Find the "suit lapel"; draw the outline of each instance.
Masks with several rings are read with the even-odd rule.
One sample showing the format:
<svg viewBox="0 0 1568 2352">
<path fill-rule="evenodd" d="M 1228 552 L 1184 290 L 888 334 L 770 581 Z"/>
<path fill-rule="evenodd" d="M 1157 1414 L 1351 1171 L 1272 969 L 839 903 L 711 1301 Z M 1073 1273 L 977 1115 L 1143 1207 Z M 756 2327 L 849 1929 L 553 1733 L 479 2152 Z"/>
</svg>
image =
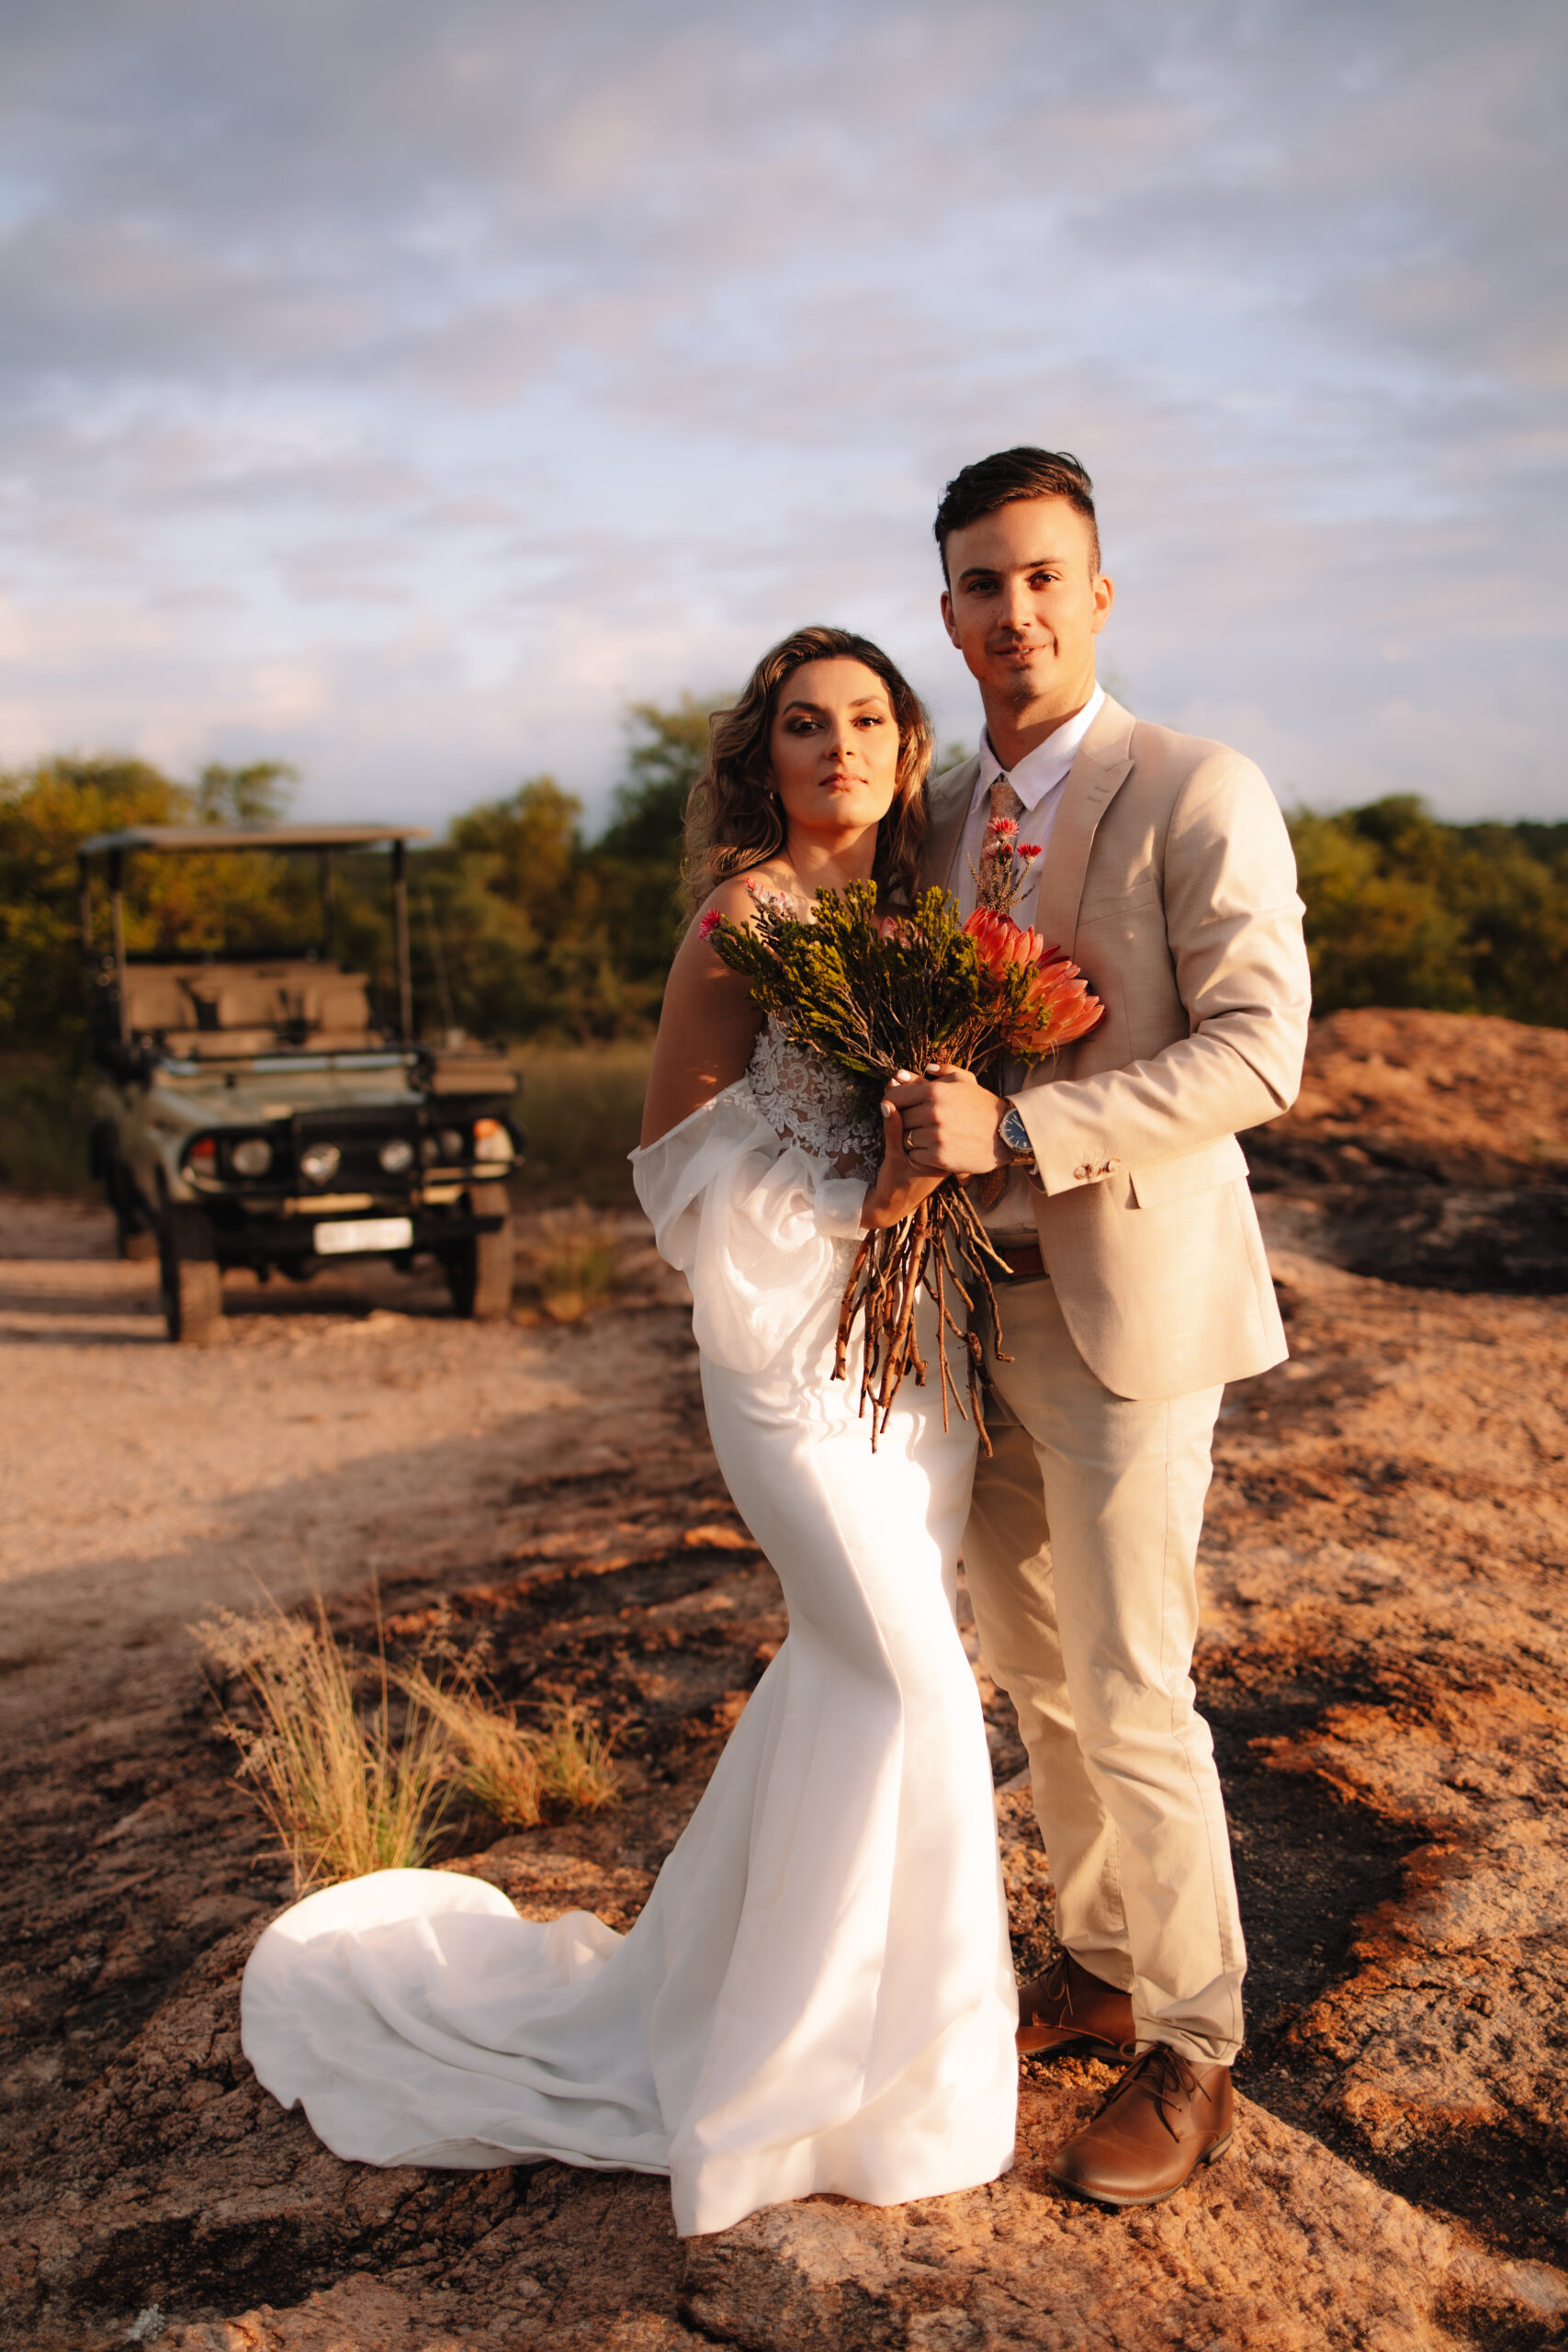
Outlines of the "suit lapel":
<svg viewBox="0 0 1568 2352">
<path fill-rule="evenodd" d="M 928 832 L 920 855 L 920 888 L 935 885 L 951 889 L 954 888 L 952 877 L 979 770 L 977 754 L 931 782 Z"/>
<path fill-rule="evenodd" d="M 1032 925 L 1046 944 L 1072 953 L 1089 854 L 1100 818 L 1132 766 L 1133 716 L 1108 695 L 1087 734 L 1063 787 L 1063 795 L 1043 861 Z"/>
</svg>

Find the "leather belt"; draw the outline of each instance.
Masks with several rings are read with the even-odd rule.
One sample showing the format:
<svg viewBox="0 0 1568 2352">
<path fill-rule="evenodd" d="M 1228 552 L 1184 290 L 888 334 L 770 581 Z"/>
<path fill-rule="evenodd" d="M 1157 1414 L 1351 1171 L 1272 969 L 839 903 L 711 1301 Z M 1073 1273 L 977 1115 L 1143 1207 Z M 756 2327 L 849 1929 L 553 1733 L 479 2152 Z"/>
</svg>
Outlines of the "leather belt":
<svg viewBox="0 0 1568 2352">
<path fill-rule="evenodd" d="M 998 1253 L 1008 1267 L 1010 1279 L 1017 1281 L 1050 1278 L 1038 1244 L 1028 1244 L 1018 1247 L 998 1246 Z"/>
</svg>

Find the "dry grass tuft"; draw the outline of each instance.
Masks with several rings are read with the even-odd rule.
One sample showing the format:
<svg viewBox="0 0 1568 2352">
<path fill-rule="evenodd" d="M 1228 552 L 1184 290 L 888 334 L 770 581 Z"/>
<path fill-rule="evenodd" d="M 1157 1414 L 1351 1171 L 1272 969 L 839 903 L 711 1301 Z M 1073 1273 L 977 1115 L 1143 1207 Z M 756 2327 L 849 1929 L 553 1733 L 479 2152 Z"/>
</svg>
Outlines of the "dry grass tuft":
<svg viewBox="0 0 1568 2352">
<path fill-rule="evenodd" d="M 611 1758 L 612 1739 L 602 1734 L 570 1691 L 555 1699 L 546 1728 L 534 1736 L 541 1778 L 546 1791 L 562 1804 L 578 1811 L 599 1811 L 615 1800 L 617 1784 Z"/>
<path fill-rule="evenodd" d="M 245 1685 L 263 1716 L 260 1732 L 223 1713 L 222 1724 L 243 1753 L 242 1771 L 292 1861 L 298 1891 L 383 1869 L 420 1867 L 433 1849 L 450 1794 L 447 1736 L 442 1724 L 412 1698 L 406 1700 L 400 1731 L 394 1729 L 391 1680 L 383 1652 L 374 1664 L 353 1662 L 337 1647 L 319 1604 L 314 1622 L 287 1615 L 276 1607 L 246 1618 L 226 1610 L 191 1629 L 223 1671 Z M 369 1704 L 360 1694 L 369 1682 Z"/>
<path fill-rule="evenodd" d="M 459 1668 L 452 1688 L 436 1682 L 421 1665 L 399 1678 L 412 1702 L 423 1708 L 444 1729 L 454 1751 L 451 1775 L 479 1803 L 503 1823 L 519 1827 L 534 1826 L 542 1817 L 543 1780 L 532 1736 L 517 1724 L 513 1713 L 487 1701 L 477 1689 L 467 1668 Z"/>
<path fill-rule="evenodd" d="M 607 1304 L 616 1287 L 622 1247 L 620 1219 L 579 1204 L 575 1207 L 545 1212 L 519 1232 L 520 1283 L 525 1305 L 534 1304 L 544 1317 L 559 1323 L 574 1322 Z"/>
<path fill-rule="evenodd" d="M 243 1754 L 241 1771 L 292 1860 L 298 1892 L 387 1868 L 419 1868 L 431 1857 L 454 1789 L 460 1788 L 502 1822 L 519 1828 L 537 1825 L 547 1800 L 572 1810 L 597 1811 L 615 1800 L 617 1790 L 607 1738 L 569 1691 L 552 1694 L 541 1728 L 520 1725 L 513 1711 L 480 1691 L 472 1654 L 434 1673 L 424 1661 L 408 1668 L 389 1668 L 379 1639 L 376 1659 L 355 1661 L 339 1650 L 319 1603 L 314 1620 L 291 1616 L 274 1607 L 248 1617 L 225 1610 L 190 1629 L 225 1675 L 242 1681 L 263 1717 L 260 1731 L 222 1711 L 220 1720 Z M 401 1727 L 394 1725 L 394 1691 L 400 1702 Z"/>
</svg>

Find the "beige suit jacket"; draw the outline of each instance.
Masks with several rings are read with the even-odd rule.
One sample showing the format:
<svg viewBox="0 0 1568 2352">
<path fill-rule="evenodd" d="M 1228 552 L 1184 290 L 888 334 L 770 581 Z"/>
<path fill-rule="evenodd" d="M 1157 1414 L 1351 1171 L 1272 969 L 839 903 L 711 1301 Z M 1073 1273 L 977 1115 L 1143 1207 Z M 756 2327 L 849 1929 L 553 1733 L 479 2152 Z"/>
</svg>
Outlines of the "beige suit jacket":
<svg viewBox="0 0 1568 2352">
<path fill-rule="evenodd" d="M 1140 721 L 1108 697 L 1089 730 L 1065 785 L 1040 878 L 1035 927 L 1070 954 L 1108 1011 L 1098 1031 L 1024 1075 L 1018 1097 L 1040 1171 L 1032 1194 L 1043 1254 L 1073 1340 L 1094 1374 L 1115 1395 L 1143 1400 L 1174 1396 L 1266 1370 L 1288 1353 L 1236 1133 L 1282 1114 L 1299 1090 L 1311 991 L 1292 850 L 1280 808 L 1258 767 L 1227 747 Z M 979 767 L 974 759 L 933 780 L 921 881 L 954 888 L 961 840 Z"/>
</svg>

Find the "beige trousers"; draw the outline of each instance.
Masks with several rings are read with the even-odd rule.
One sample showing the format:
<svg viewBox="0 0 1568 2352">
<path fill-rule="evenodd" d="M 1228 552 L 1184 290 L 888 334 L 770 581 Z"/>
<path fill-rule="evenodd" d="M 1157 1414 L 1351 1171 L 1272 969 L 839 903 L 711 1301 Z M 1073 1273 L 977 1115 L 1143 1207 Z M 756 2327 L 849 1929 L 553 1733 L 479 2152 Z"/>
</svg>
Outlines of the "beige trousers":
<svg viewBox="0 0 1568 2352">
<path fill-rule="evenodd" d="M 1240 1987 L 1246 1963 L 1224 1809 L 1209 1729 L 1196 1711 L 1190 1670 L 1197 1626 L 1196 1560 L 1220 1388 L 1162 1401 L 1128 1401 L 1111 1393 L 1089 1372 L 1068 1333 L 1050 1282 L 1036 1279 L 998 1291 L 1007 1363 L 988 1340 L 990 1460 L 980 1458 L 964 1553 L 982 1648 L 991 1678 L 1012 1697 L 1030 1759 L 1033 1801 L 1055 1887 L 1060 1940 L 1092 1973 L 1131 1993 L 1140 2041 L 1168 2041 L 1200 2062 L 1229 2062 L 1243 2038 Z"/>
</svg>

